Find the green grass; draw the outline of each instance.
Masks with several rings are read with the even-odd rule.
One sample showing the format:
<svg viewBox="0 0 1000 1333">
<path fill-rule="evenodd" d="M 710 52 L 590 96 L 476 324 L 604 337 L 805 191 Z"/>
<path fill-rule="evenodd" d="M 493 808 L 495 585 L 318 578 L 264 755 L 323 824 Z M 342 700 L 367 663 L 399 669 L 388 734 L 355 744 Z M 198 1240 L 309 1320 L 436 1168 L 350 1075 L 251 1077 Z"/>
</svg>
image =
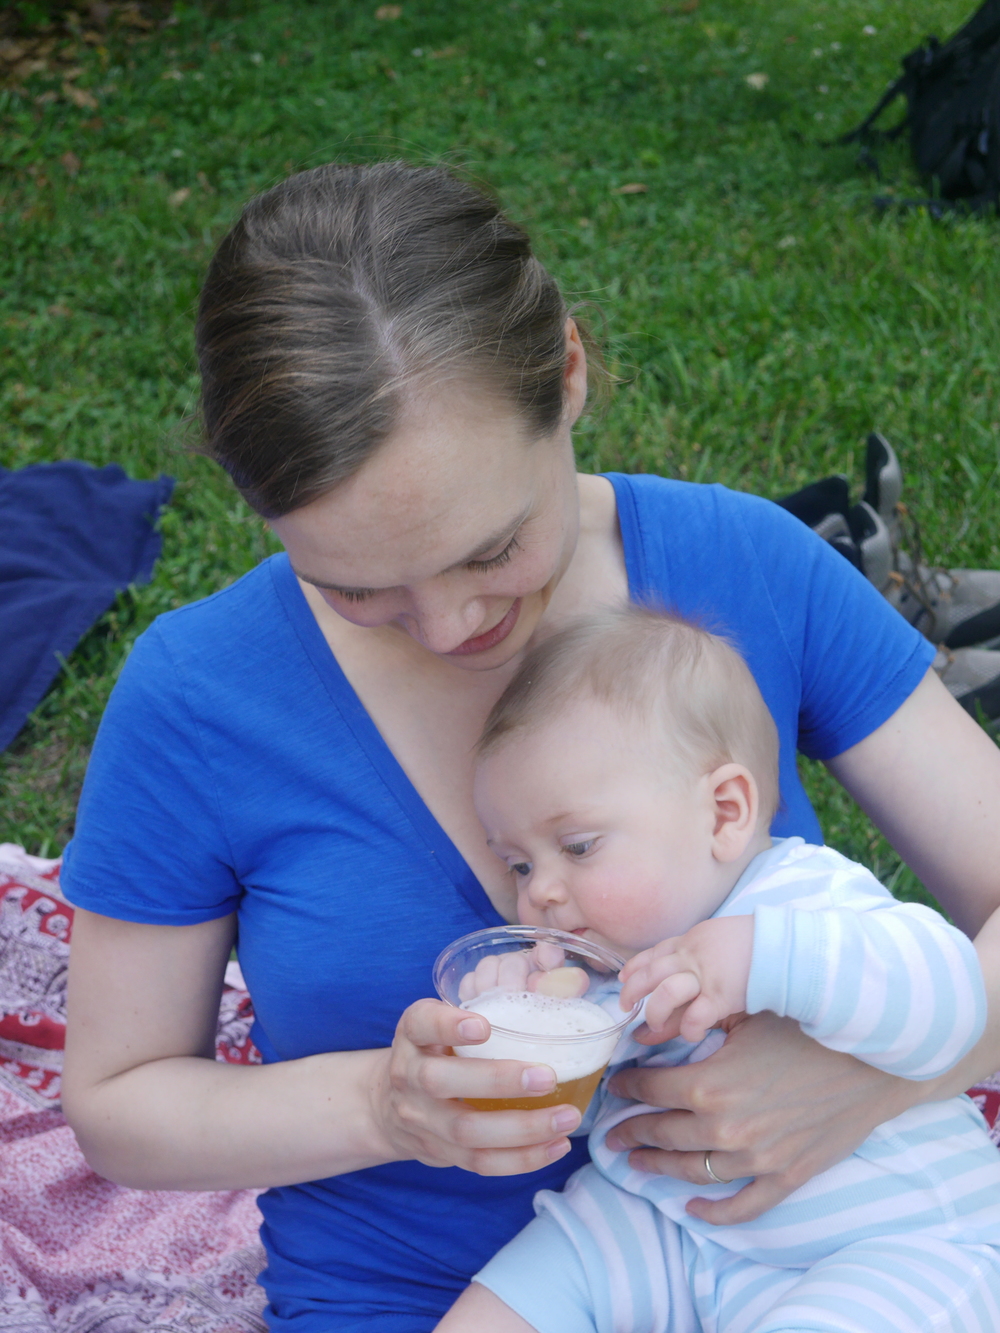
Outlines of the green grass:
<svg viewBox="0 0 1000 1333">
<path fill-rule="evenodd" d="M 294 170 L 332 159 L 372 160 L 389 156 L 452 164 L 491 186 L 536 238 L 540 254 L 600 330 L 612 369 L 624 380 L 607 412 L 584 421 L 577 437 L 583 467 L 654 471 L 776 495 L 833 470 L 858 475 L 862 439 L 876 425 L 898 444 L 930 557 L 953 564 L 1000 565 L 994 496 L 1000 461 L 1000 410 L 994 381 L 1000 336 L 1000 230 L 995 220 L 933 220 L 921 211 L 879 216 L 869 202 L 877 184 L 858 170 L 852 149 L 823 149 L 817 142 L 857 123 L 897 72 L 899 57 L 931 30 L 944 36 L 965 18 L 970 0 L 792 0 L 778 7 L 740 0 L 614 5 L 587 0 L 482 4 L 480 0 L 403 0 L 401 18 L 377 21 L 375 3 L 285 1 L 209 11 L 177 4 L 174 25 L 144 36 L 121 29 L 72 53 L 97 109 L 73 105 L 40 73 L 19 94 L 0 92 L 0 463 L 9 467 L 66 457 L 119 462 L 137 478 L 169 470 L 180 483 L 164 524 L 164 556 L 150 585 L 127 594 L 88 636 L 1 764 L 0 836 L 49 853 L 66 841 L 86 752 L 109 689 L 134 637 L 158 613 L 231 582 L 269 550 L 268 537 L 213 466 L 184 452 L 197 388 L 192 355 L 192 309 L 210 251 L 248 196 Z M 922 890 L 821 769 L 805 767 L 831 840 L 910 895 Z M 900 144 L 882 155 L 888 184 L 903 196 L 922 193 Z M 762 90 L 747 84 L 749 74 L 769 76 Z M 636 182 L 646 193 L 615 193 Z"/>
</svg>

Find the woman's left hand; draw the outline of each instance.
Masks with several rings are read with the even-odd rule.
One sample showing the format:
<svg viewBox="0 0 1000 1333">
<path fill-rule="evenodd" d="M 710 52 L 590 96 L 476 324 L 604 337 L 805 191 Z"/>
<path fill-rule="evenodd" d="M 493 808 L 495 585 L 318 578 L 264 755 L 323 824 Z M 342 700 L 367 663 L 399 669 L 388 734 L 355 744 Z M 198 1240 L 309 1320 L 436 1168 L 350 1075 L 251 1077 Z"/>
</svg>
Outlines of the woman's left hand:
<svg viewBox="0 0 1000 1333">
<path fill-rule="evenodd" d="M 624 1071 L 614 1076 L 610 1089 L 619 1096 L 675 1109 L 629 1118 L 607 1135 L 610 1149 L 630 1150 L 630 1163 L 640 1170 L 671 1176 L 702 1187 L 710 1183 L 705 1167 L 705 1152 L 711 1152 L 711 1169 L 722 1180 L 753 1179 L 733 1196 L 722 1200 L 692 1199 L 687 1211 L 717 1226 L 752 1221 L 822 1171 L 847 1157 L 875 1128 L 925 1098 L 926 1088 L 872 1068 L 847 1055 L 830 1051 L 804 1035 L 795 1021 L 762 1013 L 731 1019 L 726 1043 L 705 1061 L 673 1068 L 646 1067 Z"/>
</svg>

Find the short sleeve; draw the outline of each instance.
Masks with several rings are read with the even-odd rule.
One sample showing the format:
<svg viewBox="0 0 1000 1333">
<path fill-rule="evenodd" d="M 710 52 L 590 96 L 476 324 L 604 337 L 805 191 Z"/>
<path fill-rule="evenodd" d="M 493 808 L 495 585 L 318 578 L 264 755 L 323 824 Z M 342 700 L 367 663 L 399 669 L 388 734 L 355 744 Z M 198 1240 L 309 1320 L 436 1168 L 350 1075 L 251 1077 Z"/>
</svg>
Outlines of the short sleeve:
<svg viewBox="0 0 1000 1333">
<path fill-rule="evenodd" d="M 866 578 L 839 553 L 793 516 L 771 502 L 758 500 L 740 507 L 761 567 L 775 618 L 801 677 L 798 748 L 810 758 L 825 760 L 840 754 L 872 733 L 899 708 L 925 676 L 935 654 L 934 646 L 907 623 Z"/>
<path fill-rule="evenodd" d="M 242 892 L 233 870 L 206 750 L 168 648 L 157 624 L 139 638 L 113 691 L 98 732 L 83 788 L 74 838 L 66 849 L 61 882 L 67 897 L 75 906 L 118 919 L 155 924 L 188 926 L 235 912 Z"/>
</svg>

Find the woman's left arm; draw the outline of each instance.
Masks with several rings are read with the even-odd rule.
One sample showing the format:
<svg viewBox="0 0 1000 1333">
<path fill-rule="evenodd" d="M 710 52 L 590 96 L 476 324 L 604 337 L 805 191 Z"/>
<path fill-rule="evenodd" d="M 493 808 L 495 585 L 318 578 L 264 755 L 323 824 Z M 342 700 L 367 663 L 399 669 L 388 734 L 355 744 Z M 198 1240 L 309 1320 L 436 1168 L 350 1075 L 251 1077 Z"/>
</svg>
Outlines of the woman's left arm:
<svg viewBox="0 0 1000 1333">
<path fill-rule="evenodd" d="M 676 1109 L 631 1118 L 611 1132 L 609 1146 L 632 1150 L 635 1167 L 705 1185 L 704 1150 L 712 1150 L 713 1169 L 728 1178 L 755 1178 L 727 1200 L 692 1200 L 688 1210 L 719 1226 L 755 1219 L 815 1175 L 850 1154 L 876 1126 L 918 1103 L 941 1099 L 962 1091 L 1000 1067 L 1000 750 L 929 671 L 915 691 L 882 726 L 827 765 L 962 929 L 974 936 L 985 979 L 990 1015 L 984 1035 L 972 1052 L 944 1076 L 921 1082 L 900 1079 L 813 1043 L 793 1022 L 765 1013 L 737 1022 L 721 1050 L 703 1063 L 670 1069 L 645 1067 L 616 1074 L 612 1089 L 621 1096 Z"/>
<path fill-rule="evenodd" d="M 948 1074 L 921 1086 L 922 1102 L 962 1091 L 981 1077 L 1000 1069 L 1000 748 L 954 700 L 932 670 L 923 681 L 892 717 L 864 740 L 828 762 L 828 767 L 963 931 L 974 937 L 986 984 L 990 1015 L 985 1034 L 975 1049 Z"/>
</svg>

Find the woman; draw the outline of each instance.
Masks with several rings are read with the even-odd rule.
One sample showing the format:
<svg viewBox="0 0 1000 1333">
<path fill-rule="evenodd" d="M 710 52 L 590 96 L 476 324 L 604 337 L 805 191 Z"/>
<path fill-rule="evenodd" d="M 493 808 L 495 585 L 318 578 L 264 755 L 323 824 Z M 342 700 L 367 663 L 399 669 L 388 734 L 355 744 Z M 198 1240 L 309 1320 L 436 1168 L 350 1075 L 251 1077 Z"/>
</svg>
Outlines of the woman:
<svg viewBox="0 0 1000 1333">
<path fill-rule="evenodd" d="M 457 1099 L 549 1090 L 550 1069 L 448 1058 L 449 1045 L 486 1038 L 485 1024 L 426 998 L 435 952 L 462 932 L 514 918 L 514 892 L 475 819 L 470 796 L 472 743 L 527 645 L 584 609 L 628 599 L 662 601 L 729 631 L 746 655 L 781 732 L 783 808 L 774 832 L 821 839 L 795 770 L 795 744 L 826 761 L 962 926 L 977 935 L 992 993 L 1000 987 L 1000 838 L 992 812 L 1000 792 L 1000 754 L 928 670 L 931 648 L 830 548 L 775 505 L 718 489 L 645 478 L 575 476 L 570 433 L 586 399 L 586 357 L 578 328 L 523 236 L 480 193 L 440 172 L 390 164 L 304 172 L 253 201 L 215 255 L 202 296 L 198 334 L 208 446 L 286 549 L 216 596 L 161 618 L 136 646 L 112 698 L 93 755 L 63 882 L 77 906 L 64 1105 L 92 1165 L 132 1187 L 203 1189 L 261 1186 L 272 1329 L 429 1331 L 481 1263 L 526 1222 L 535 1189 L 559 1186 L 586 1155 L 573 1109 L 475 1113 Z M 720 1177 L 756 1176 L 734 1199 L 702 1207 L 717 1222 L 755 1216 L 916 1100 L 951 1094 L 1000 1065 L 1000 997 L 988 1035 L 964 1067 L 932 1087 L 896 1080 L 812 1045 L 795 1027 L 765 1015 L 736 1025 L 722 1051 L 699 1067 L 624 1075 L 620 1091 L 675 1110 L 630 1121 L 620 1140 L 647 1168 L 706 1183 L 705 1150 Z M 234 939 L 255 1004 L 262 1068 L 217 1065 L 209 1058 L 222 975 Z"/>
</svg>

